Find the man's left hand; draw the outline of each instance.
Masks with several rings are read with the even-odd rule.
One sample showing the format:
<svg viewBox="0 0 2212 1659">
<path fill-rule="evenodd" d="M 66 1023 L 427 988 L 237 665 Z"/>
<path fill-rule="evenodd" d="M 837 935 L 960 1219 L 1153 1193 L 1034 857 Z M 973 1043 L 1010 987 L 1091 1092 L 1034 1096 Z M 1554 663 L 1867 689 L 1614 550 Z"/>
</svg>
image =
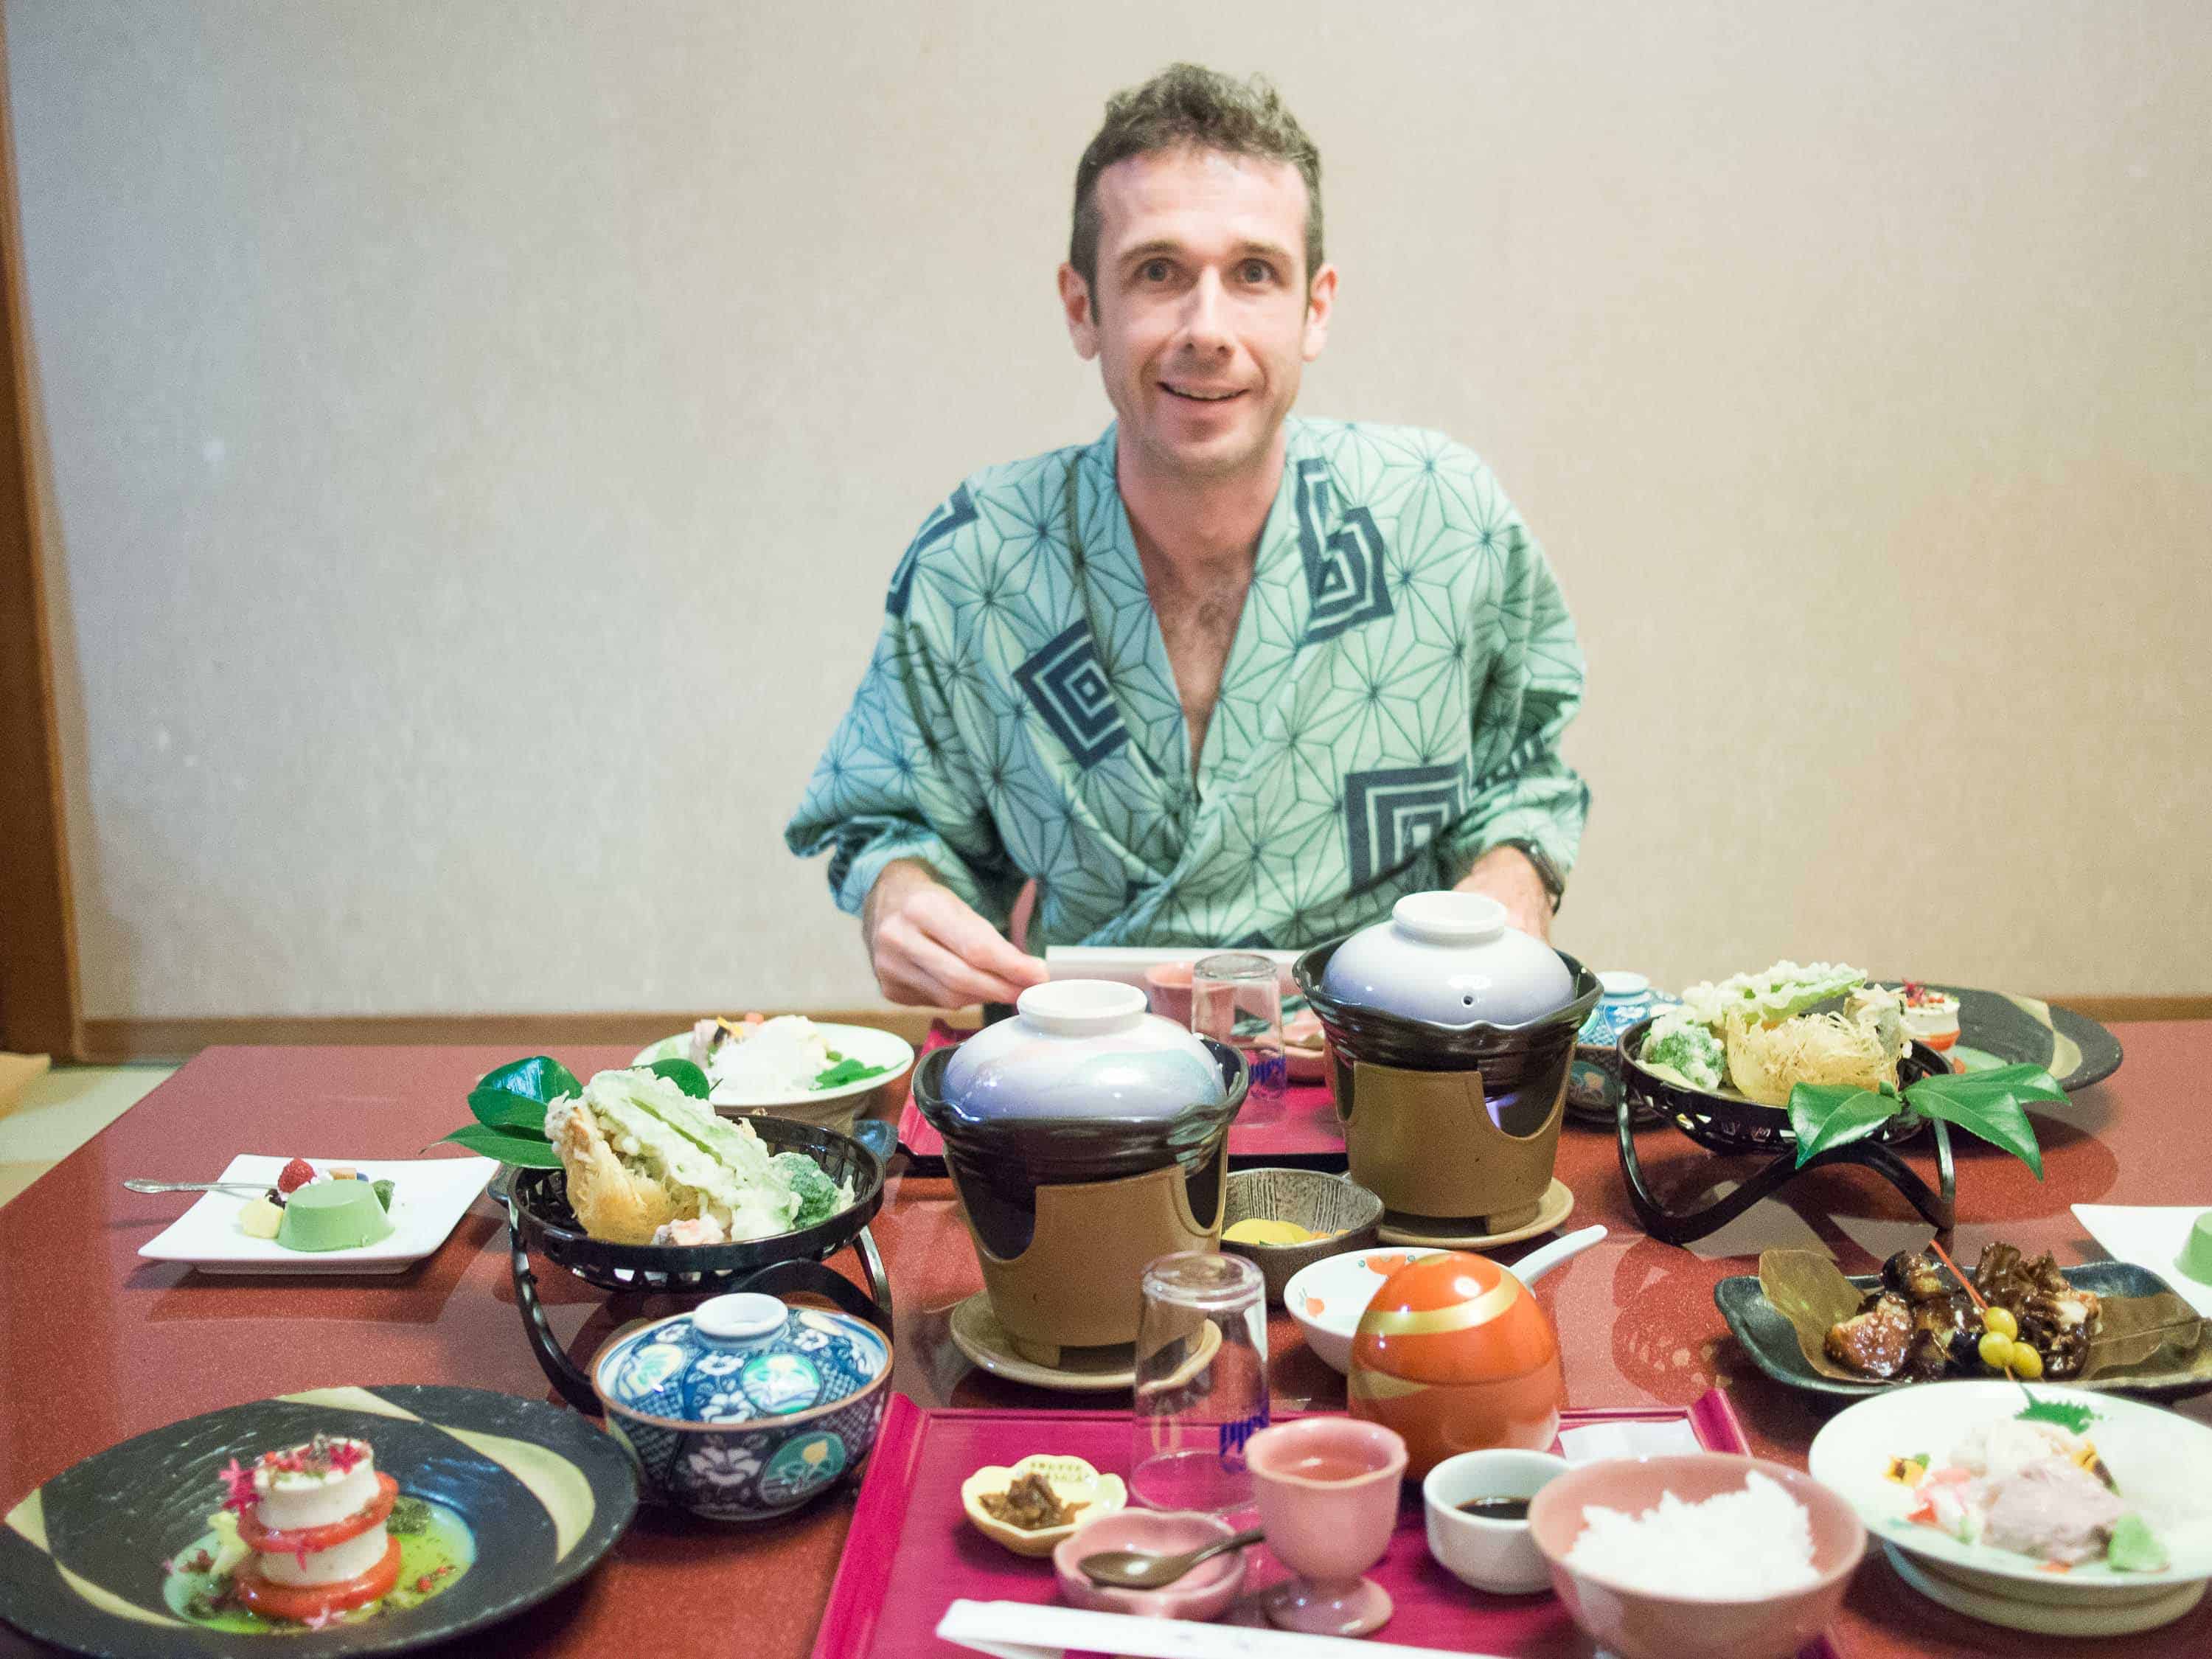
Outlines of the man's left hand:
<svg viewBox="0 0 2212 1659">
<path fill-rule="evenodd" d="M 1519 848 L 1501 845 L 1483 854 L 1454 890 L 1477 892 L 1496 899 L 1505 907 L 1508 925 L 1547 942 L 1553 911 L 1549 891 L 1534 864 Z"/>
</svg>

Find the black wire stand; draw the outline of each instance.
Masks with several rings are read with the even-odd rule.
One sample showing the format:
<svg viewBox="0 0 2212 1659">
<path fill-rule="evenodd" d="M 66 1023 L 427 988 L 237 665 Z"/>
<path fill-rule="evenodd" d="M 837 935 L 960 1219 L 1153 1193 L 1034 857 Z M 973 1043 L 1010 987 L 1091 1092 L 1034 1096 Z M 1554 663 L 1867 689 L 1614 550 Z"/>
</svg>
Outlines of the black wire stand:
<svg viewBox="0 0 2212 1659">
<path fill-rule="evenodd" d="M 1619 1042 L 1621 1082 L 1613 1096 L 1620 1164 L 1638 1222 L 1653 1238 L 1681 1245 L 1713 1233 L 1809 1170 L 1847 1163 L 1868 1169 L 1886 1179 L 1925 1218 L 1942 1232 L 1951 1231 L 1955 1221 L 1955 1168 L 1948 1127 L 1932 1120 L 1939 1184 L 1934 1188 L 1892 1148 L 1917 1134 L 1932 1121 L 1908 1113 L 1873 1136 L 1818 1153 L 1800 1166 L 1786 1111 L 1735 1097 L 1673 1085 L 1643 1070 L 1635 1061 L 1652 1022 L 1647 1019 L 1622 1034 Z M 1698 1209 L 1672 1210 L 1648 1188 L 1638 1158 L 1634 1131 L 1640 1115 L 1658 1114 L 1700 1146 L 1725 1157 L 1776 1152 L 1772 1160 L 1725 1195 Z M 1948 1065 L 1938 1053 L 1917 1042 L 1899 1066 L 1902 1083 L 1948 1072 Z"/>
</svg>

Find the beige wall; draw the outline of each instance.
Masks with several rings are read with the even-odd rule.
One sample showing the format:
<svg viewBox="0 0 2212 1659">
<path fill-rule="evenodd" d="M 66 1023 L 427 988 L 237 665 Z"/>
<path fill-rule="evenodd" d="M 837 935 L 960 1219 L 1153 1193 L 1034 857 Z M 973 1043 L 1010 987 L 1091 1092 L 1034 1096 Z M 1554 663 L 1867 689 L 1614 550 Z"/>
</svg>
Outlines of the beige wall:
<svg viewBox="0 0 2212 1659">
<path fill-rule="evenodd" d="M 2212 10 L 2197 4 L 1967 6 L 1165 5 L 183 4 L 9 0 L 6 12 L 88 1006 L 91 1016 L 848 1005 L 873 995 L 849 929 L 779 832 L 869 647 L 888 571 L 920 517 L 967 470 L 1097 433 L 1107 410 L 1051 304 L 1071 167 L 1105 94 L 1179 55 L 1274 75 L 1324 149 L 1341 307 L 1305 408 L 1449 429 L 1486 454 L 1561 571 L 1593 663 L 1589 702 L 1569 743 L 1596 802 L 1560 940 L 1592 960 L 1678 981 L 1816 956 L 2016 990 L 2212 991 L 2208 544 L 2211 545 Z"/>
</svg>

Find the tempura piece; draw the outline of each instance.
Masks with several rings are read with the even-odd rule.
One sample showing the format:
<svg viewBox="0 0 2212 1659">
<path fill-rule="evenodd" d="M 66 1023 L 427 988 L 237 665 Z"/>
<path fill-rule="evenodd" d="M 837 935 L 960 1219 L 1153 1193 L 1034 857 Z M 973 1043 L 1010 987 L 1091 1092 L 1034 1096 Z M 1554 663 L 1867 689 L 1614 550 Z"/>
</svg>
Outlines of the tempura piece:
<svg viewBox="0 0 2212 1659">
<path fill-rule="evenodd" d="M 1849 1085 L 1868 1089 L 1898 1083 L 1897 1057 L 1869 1027 L 1856 1024 L 1837 1014 L 1802 1015 L 1767 1027 L 1731 1017 L 1723 1027 L 1729 1074 L 1737 1090 L 1750 1100 L 1767 1106 L 1785 1107 L 1797 1083 Z"/>
</svg>

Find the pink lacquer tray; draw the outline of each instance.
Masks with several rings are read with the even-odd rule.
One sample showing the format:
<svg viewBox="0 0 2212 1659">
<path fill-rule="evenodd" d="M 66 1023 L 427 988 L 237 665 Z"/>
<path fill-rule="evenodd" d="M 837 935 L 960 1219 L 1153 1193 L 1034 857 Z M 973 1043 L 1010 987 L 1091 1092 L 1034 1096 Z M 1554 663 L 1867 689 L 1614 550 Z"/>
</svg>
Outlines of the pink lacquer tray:
<svg viewBox="0 0 2212 1659">
<path fill-rule="evenodd" d="M 1012 1464 L 1030 1453 L 1080 1455 L 1102 1470 L 1127 1474 L 1131 1447 L 1130 1415 L 1125 1411 L 924 1409 L 895 1394 L 863 1481 L 851 1530 L 812 1652 L 814 1659 L 946 1659 L 969 1650 L 937 1639 L 933 1629 L 954 1599 L 1056 1603 L 1057 1593 L 1050 1562 L 1020 1559 L 980 1534 L 964 1520 L 958 1493 L 963 1479 L 981 1466 Z M 1436 1564 L 1427 1553 L 1419 1489 L 1409 1486 L 1389 1550 L 1370 1576 L 1391 1592 L 1396 1611 L 1378 1640 L 1516 1659 L 1590 1659 L 1596 1650 L 1553 1595 L 1497 1596 L 1471 1589 Z M 1707 1449 L 1741 1453 L 1748 1449 L 1725 1395 L 1714 1389 L 1690 1407 L 1567 1411 L 1565 1428 L 1607 1422 L 1686 1420 Z M 1288 1576 L 1262 1545 L 1250 1552 L 1247 1596 Z M 1838 1659 L 1825 1638 L 1805 1650 L 1800 1659 Z"/>
<path fill-rule="evenodd" d="M 1282 1109 L 1265 1122 L 1250 1121 L 1252 1109 L 1241 1112 L 1229 1131 L 1228 1149 L 1232 1167 L 1291 1160 L 1340 1170 L 1346 1156 L 1346 1143 L 1331 1092 L 1325 1082 L 1293 1083 L 1286 1090 Z M 899 1141 L 915 1159 L 941 1159 L 945 1150 L 941 1137 L 929 1126 L 909 1095 L 902 1112 L 897 1130 Z M 957 1035 L 939 1024 L 921 1048 L 923 1054 L 957 1041 Z"/>
</svg>

